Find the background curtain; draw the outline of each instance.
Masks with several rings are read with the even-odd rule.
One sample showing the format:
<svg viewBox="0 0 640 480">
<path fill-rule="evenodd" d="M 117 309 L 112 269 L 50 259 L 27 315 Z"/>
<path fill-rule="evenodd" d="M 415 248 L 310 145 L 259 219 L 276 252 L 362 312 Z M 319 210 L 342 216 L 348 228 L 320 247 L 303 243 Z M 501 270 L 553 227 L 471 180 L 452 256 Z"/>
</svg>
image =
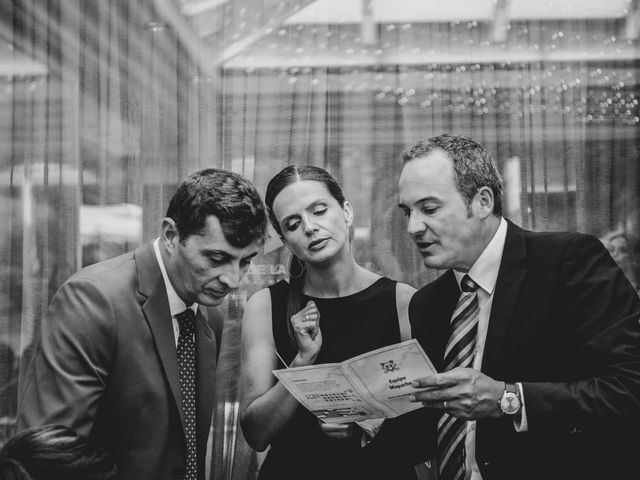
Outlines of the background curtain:
<svg viewBox="0 0 640 480">
<path fill-rule="evenodd" d="M 640 210 L 638 39 L 626 30 L 638 1 L 623 2 L 630 13 L 598 19 L 513 19 L 505 39 L 495 38 L 495 26 L 484 20 L 368 23 L 365 8 L 360 25 L 347 21 L 326 21 L 317 13 L 313 23 L 297 15 L 322 2 L 253 0 L 0 0 L 0 206 L 4 221 L 0 234 L 0 441 L 14 431 L 16 393 L 31 356 L 47 304 L 61 283 L 82 266 L 122 253 L 154 238 L 175 186 L 190 172 L 206 167 L 222 167 L 246 175 L 263 194 L 268 180 L 287 163 L 325 166 L 337 177 L 355 210 L 353 240 L 358 261 L 370 269 L 419 287 L 440 274 L 424 268 L 407 235 L 396 194 L 400 152 L 416 140 L 445 132 L 468 135 L 486 146 L 497 160 L 505 181 L 505 214 L 517 224 L 533 230 L 576 230 L 602 237 L 617 230 L 630 239 L 628 261 L 636 268 Z M 288 253 L 274 235 L 240 286 L 223 305 L 228 317 L 223 341 L 211 454 L 215 479 L 253 479 L 262 458 L 249 449 L 237 424 L 242 311 L 249 295 L 287 275 Z"/>
</svg>

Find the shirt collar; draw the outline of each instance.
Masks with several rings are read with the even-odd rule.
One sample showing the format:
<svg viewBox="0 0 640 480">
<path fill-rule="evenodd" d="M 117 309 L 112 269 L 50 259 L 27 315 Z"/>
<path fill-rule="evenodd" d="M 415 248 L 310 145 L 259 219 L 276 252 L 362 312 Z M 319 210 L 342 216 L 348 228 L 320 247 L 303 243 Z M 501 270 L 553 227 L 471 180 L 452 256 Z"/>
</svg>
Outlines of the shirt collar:
<svg viewBox="0 0 640 480">
<path fill-rule="evenodd" d="M 179 297 L 171 283 L 166 270 L 160 251 L 159 242 L 160 238 L 156 238 L 153 243 L 154 250 L 162 275 L 169 303 L 171 315 L 173 317 L 187 309 L 185 302 Z M 198 305 L 197 303 L 193 303 L 189 308 L 193 309 L 194 314 L 197 313 Z"/>
<path fill-rule="evenodd" d="M 501 218 L 499 226 L 493 237 L 487 246 L 468 272 L 465 273 L 489 295 L 492 295 L 496 283 L 506 238 L 507 227 L 507 223 L 505 219 Z M 459 287 L 465 272 L 459 272 L 454 270 L 454 274 Z"/>
</svg>

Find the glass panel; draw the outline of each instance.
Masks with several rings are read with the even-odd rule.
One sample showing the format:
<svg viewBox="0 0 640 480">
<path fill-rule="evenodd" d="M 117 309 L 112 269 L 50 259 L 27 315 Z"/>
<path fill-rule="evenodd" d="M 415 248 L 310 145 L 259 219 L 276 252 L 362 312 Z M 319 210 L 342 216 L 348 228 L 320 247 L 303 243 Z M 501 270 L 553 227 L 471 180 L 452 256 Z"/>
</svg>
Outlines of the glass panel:
<svg viewBox="0 0 640 480">
<path fill-rule="evenodd" d="M 639 3 L 626 0 L 605 2 L 451 1 L 446 9 L 424 1 L 233 0 L 122 0 L 91 2 L 80 0 L 17 1 L 0 3 L 0 193 L 4 225 L 0 233 L 0 442 L 14 431 L 17 392 L 25 374 L 47 305 L 61 283 L 81 267 L 124 252 L 156 237 L 171 194 L 187 174 L 204 167 L 223 167 L 246 175 L 263 194 L 270 177 L 290 163 L 322 165 L 337 177 L 355 210 L 353 245 L 357 260 L 370 269 L 418 287 L 437 277 L 441 272 L 426 270 L 408 237 L 396 194 L 401 152 L 414 141 L 444 132 L 467 135 L 484 144 L 497 160 L 505 182 L 505 211 L 514 222 L 533 230 L 576 230 L 602 237 L 633 283 L 638 283 L 638 247 L 640 208 L 638 45 Z M 263 457 L 250 450 L 237 423 L 241 320 L 247 298 L 287 274 L 288 252 L 274 233 L 236 292 L 221 306 L 227 317 L 220 361 L 210 469 L 215 478 L 252 480 Z"/>
</svg>

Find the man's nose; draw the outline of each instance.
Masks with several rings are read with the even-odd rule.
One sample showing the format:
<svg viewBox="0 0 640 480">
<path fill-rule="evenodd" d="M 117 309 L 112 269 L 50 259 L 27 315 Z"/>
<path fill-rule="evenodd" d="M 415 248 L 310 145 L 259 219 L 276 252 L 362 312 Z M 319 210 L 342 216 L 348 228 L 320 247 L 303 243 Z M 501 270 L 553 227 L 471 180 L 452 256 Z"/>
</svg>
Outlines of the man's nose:
<svg viewBox="0 0 640 480">
<path fill-rule="evenodd" d="M 244 272 L 240 267 L 239 262 L 232 262 L 220 277 L 220 281 L 226 285 L 230 289 L 234 289 L 238 288 L 239 284 Z"/>
<path fill-rule="evenodd" d="M 412 236 L 418 236 L 426 231 L 426 225 L 421 216 L 414 212 L 410 212 L 408 217 L 407 228 L 408 233 Z"/>
</svg>

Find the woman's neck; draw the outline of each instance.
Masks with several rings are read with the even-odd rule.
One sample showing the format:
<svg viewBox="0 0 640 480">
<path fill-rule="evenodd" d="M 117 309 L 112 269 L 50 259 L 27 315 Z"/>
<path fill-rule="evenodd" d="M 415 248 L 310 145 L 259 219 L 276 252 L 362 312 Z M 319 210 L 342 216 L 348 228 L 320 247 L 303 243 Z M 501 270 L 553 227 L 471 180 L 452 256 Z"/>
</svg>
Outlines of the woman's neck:
<svg viewBox="0 0 640 480">
<path fill-rule="evenodd" d="M 358 292 L 366 288 L 376 281 L 380 276 L 369 271 L 358 265 L 350 254 L 348 259 L 325 266 L 320 267 L 318 266 L 307 265 L 303 290 L 306 295 L 318 298 L 330 298 L 347 296 Z"/>
</svg>

